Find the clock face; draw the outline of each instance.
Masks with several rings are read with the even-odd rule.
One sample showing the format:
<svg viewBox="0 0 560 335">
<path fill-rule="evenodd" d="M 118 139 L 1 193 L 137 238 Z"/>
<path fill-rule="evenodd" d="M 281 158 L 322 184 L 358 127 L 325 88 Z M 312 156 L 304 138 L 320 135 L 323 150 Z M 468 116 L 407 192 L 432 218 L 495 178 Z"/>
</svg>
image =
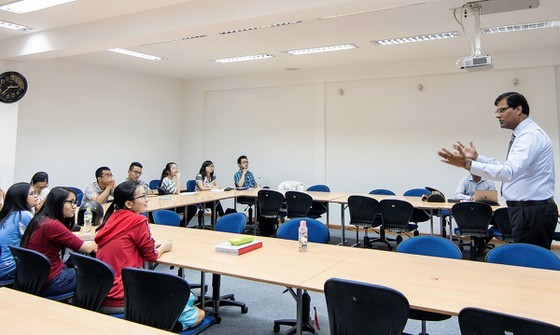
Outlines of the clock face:
<svg viewBox="0 0 560 335">
<path fill-rule="evenodd" d="M 0 101 L 4 103 L 13 103 L 19 101 L 25 94 L 27 90 L 27 82 L 24 76 L 19 73 L 15 72 L 6 72 L 0 75 Z"/>
</svg>

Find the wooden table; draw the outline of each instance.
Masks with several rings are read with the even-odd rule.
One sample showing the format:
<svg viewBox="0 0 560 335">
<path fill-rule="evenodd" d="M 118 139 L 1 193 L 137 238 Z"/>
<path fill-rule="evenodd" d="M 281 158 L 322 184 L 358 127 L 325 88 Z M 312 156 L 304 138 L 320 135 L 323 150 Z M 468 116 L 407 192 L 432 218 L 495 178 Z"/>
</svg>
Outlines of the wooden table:
<svg viewBox="0 0 560 335">
<path fill-rule="evenodd" d="M 4 335 L 13 335 L 42 333 L 46 334 L 69 335 L 136 334 L 149 335 L 159 335 L 172 334 L 169 332 L 95 312 L 21 292 L 4 287 L 0 289 L 0 333 Z"/>
</svg>

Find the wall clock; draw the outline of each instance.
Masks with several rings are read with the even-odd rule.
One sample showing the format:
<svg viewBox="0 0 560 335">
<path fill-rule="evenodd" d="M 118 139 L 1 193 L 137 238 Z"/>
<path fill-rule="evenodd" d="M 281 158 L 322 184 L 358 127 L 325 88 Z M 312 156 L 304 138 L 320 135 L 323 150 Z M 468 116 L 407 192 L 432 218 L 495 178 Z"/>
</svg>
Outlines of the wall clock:
<svg viewBox="0 0 560 335">
<path fill-rule="evenodd" d="M 11 71 L 0 74 L 0 101 L 4 103 L 13 103 L 18 101 L 24 96 L 26 92 L 28 87 L 27 82 L 24 76 L 18 72 L 13 72 Z"/>
</svg>

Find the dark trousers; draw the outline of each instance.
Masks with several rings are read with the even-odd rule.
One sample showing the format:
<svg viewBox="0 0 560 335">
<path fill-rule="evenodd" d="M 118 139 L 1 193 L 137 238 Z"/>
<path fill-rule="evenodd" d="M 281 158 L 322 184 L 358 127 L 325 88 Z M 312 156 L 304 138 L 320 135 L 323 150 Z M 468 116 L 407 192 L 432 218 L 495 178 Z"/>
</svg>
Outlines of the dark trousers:
<svg viewBox="0 0 560 335">
<path fill-rule="evenodd" d="M 557 224 L 558 216 L 558 209 L 556 203 L 552 202 L 550 203 L 528 206 L 522 206 L 508 207 L 508 212 L 512 228 L 513 237 L 516 242 L 534 244 L 545 248 L 550 249 L 553 235 Z"/>
</svg>

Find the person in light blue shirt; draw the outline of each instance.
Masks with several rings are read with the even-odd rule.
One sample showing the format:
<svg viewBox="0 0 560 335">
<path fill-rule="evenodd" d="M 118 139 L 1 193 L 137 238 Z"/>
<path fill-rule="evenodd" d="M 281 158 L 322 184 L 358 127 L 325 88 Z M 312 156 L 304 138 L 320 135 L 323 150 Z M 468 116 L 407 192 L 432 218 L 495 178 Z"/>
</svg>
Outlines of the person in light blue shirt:
<svg viewBox="0 0 560 335">
<path fill-rule="evenodd" d="M 489 180 L 483 179 L 479 176 L 471 174 L 470 175 L 462 178 L 457 188 L 455 195 L 455 199 L 469 200 L 473 200 L 473 197 L 476 190 L 496 190 L 494 182 Z"/>
<path fill-rule="evenodd" d="M 14 279 L 16 266 L 15 261 L 10 251 L 9 246 L 19 246 L 24 232 L 33 216 L 31 210 L 38 202 L 37 194 L 33 187 L 28 183 L 23 182 L 12 185 L 7 191 L 4 205 L 0 213 L 0 244 L 1 248 L 0 261 L 0 280 L 7 280 Z"/>
<path fill-rule="evenodd" d="M 506 200 L 513 236 L 516 242 L 528 243 L 550 248 L 558 217 L 558 209 L 553 198 L 555 192 L 554 151 L 551 139 L 529 116 L 529 106 L 525 97 L 517 92 L 506 92 L 497 97 L 494 104 L 497 107 L 495 113 L 501 128 L 513 130 L 505 161 L 501 162 L 479 155 L 472 142 L 468 147 L 459 142 L 453 146 L 454 152 L 444 149 L 438 152 L 443 162 L 456 166 L 463 167 L 472 173 L 488 179 L 502 182 L 502 195 Z"/>
</svg>

